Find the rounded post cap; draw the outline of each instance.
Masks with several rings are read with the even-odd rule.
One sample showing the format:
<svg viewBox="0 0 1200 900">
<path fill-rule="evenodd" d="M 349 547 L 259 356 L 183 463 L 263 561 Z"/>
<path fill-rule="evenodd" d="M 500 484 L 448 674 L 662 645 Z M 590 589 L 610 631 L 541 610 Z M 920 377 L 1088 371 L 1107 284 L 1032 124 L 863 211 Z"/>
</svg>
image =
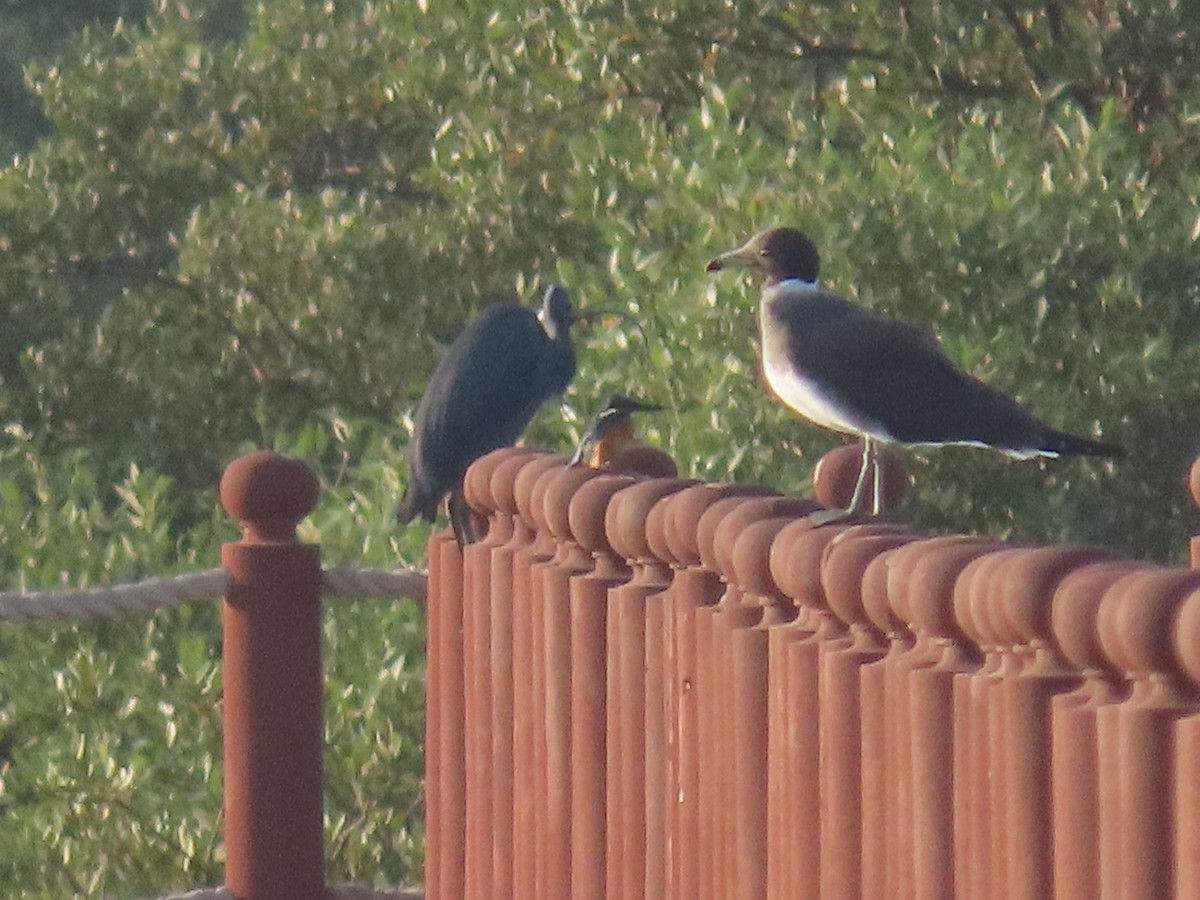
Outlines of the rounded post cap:
<svg viewBox="0 0 1200 900">
<path fill-rule="evenodd" d="M 599 471 L 585 466 L 575 466 L 554 470 L 547 483 L 542 506 L 547 528 L 557 540 L 575 542 L 569 518 L 569 510 L 574 497 L 587 482 L 599 476 Z"/>
<path fill-rule="evenodd" d="M 617 554 L 628 560 L 652 560 L 655 556 L 649 544 L 648 527 L 651 511 L 659 506 L 664 499 L 690 486 L 696 482 L 672 478 L 652 478 L 636 482 L 616 494 L 605 510 L 605 526 L 609 544 Z"/>
<path fill-rule="evenodd" d="M 1056 646 L 1068 661 L 1082 670 L 1101 670 L 1116 671 L 1100 642 L 1097 620 L 1102 599 L 1111 587 L 1131 572 L 1152 566 L 1148 563 L 1124 560 L 1098 562 L 1072 570 L 1057 585 L 1051 602 L 1050 623 Z"/>
<path fill-rule="evenodd" d="M 634 475 L 662 479 L 674 479 L 678 477 L 678 468 L 672 457 L 664 451 L 647 445 L 634 444 L 617 451 L 609 461 L 605 469 L 614 474 Z"/>
<path fill-rule="evenodd" d="M 470 507 L 487 515 L 498 510 L 496 497 L 492 490 L 493 476 L 501 464 L 514 459 L 520 460 L 532 455 L 534 451 L 524 448 L 504 447 L 488 453 L 472 462 L 466 471 L 463 482 L 463 494 Z"/>
<path fill-rule="evenodd" d="M 615 475 L 599 472 L 581 485 L 572 496 L 568 509 L 568 525 L 576 543 L 591 553 L 598 554 L 614 555 L 615 551 L 609 542 L 606 525 L 608 507 L 614 495 L 636 482 L 629 475 Z"/>
<path fill-rule="evenodd" d="M 269 450 L 261 450 L 234 460 L 227 466 L 221 479 L 219 493 L 223 508 L 242 525 L 244 543 L 286 543 L 295 541 L 295 528 L 299 521 L 315 508 L 319 491 L 318 480 L 307 463 Z"/>
<path fill-rule="evenodd" d="M 828 509 L 844 509 L 849 505 L 860 470 L 863 450 L 860 442 L 836 448 L 823 455 L 817 462 L 812 471 L 813 494 L 816 500 Z M 882 509 L 887 510 L 895 507 L 908 495 L 911 485 L 911 478 L 899 454 L 885 447 L 879 447 L 876 451 L 877 464 L 882 467 L 884 495 Z M 868 483 L 866 501 L 872 503 L 874 492 L 874 483 Z"/>
<path fill-rule="evenodd" d="M 866 572 L 871 563 L 883 553 L 922 539 L 921 535 L 906 531 L 901 528 L 881 525 L 858 525 L 847 528 L 833 539 L 822 553 L 821 582 L 828 608 L 847 626 L 874 626 L 867 613 L 863 601 Z"/>
</svg>

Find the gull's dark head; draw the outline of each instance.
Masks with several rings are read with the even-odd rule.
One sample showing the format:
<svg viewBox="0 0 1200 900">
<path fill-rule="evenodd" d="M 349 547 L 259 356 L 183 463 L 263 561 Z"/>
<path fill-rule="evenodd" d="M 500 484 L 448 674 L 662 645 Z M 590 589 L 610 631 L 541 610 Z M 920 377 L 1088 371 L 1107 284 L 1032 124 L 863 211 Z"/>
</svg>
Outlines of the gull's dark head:
<svg viewBox="0 0 1200 900">
<path fill-rule="evenodd" d="M 712 272 L 730 268 L 744 268 L 764 274 L 768 285 L 790 279 L 797 279 L 809 283 L 816 283 L 819 273 L 819 254 L 813 242 L 801 231 L 791 228 L 773 228 L 757 234 L 741 247 L 718 256 L 707 264 L 706 271 Z"/>
</svg>

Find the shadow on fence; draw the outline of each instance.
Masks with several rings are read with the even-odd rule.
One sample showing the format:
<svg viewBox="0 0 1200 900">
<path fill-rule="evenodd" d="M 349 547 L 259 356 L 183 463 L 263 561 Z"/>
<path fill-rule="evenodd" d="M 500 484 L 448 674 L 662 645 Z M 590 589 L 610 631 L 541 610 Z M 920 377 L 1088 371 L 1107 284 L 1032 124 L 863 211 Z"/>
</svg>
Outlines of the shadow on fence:
<svg viewBox="0 0 1200 900">
<path fill-rule="evenodd" d="M 490 522 L 486 539 L 461 553 L 447 532 L 430 540 L 427 726 L 427 895 L 433 900 L 464 898 L 889 898 L 1200 897 L 1200 570 L 1151 566 L 1090 546 L 1019 547 L 977 535 L 928 537 L 885 522 L 811 525 L 812 503 L 757 487 L 636 478 L 565 466 L 563 457 L 510 448 L 483 458 L 467 473 L 467 498 Z M 858 452 L 849 447 L 817 476 L 817 494 L 829 494 Z"/>
</svg>

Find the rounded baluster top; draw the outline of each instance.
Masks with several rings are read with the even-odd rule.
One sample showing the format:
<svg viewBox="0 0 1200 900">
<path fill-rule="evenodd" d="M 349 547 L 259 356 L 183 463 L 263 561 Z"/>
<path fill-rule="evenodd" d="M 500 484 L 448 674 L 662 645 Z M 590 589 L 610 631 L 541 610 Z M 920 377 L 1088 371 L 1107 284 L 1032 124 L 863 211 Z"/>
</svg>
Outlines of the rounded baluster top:
<svg viewBox="0 0 1200 900">
<path fill-rule="evenodd" d="M 886 635 L 896 635 L 905 631 L 905 625 L 893 612 L 889 595 L 890 570 L 893 556 L 907 545 L 902 545 L 879 554 L 869 562 L 863 574 L 861 592 L 861 604 L 869 624 Z"/>
<path fill-rule="evenodd" d="M 690 486 L 696 482 L 671 478 L 653 478 L 640 481 L 621 490 L 608 505 L 605 514 L 605 528 L 609 542 L 615 552 L 628 560 L 648 560 L 657 556 L 648 542 L 648 524 L 651 511 L 662 505 L 665 498 Z M 668 564 L 668 560 L 662 559 L 663 564 Z"/>
<path fill-rule="evenodd" d="M 966 535 L 946 535 L 908 544 L 891 555 L 888 578 L 888 594 L 893 613 L 914 632 L 937 637 L 961 640 L 962 635 L 954 614 L 954 600 L 956 589 L 967 568 L 980 558 L 1004 547 L 993 539 Z"/>
<path fill-rule="evenodd" d="M 863 605 L 864 582 L 867 569 L 875 559 L 886 552 L 921 539 L 921 536 L 894 526 L 876 524 L 849 527 L 829 543 L 823 554 L 821 583 L 829 609 L 846 625 L 873 625 Z"/>
<path fill-rule="evenodd" d="M 541 527 L 535 522 L 534 507 L 534 488 L 546 473 L 566 466 L 567 458 L 556 454 L 548 454 L 544 456 L 536 456 L 528 460 L 516 475 L 513 491 L 517 514 L 527 527 L 534 529 Z"/>
<path fill-rule="evenodd" d="M 548 476 L 543 507 L 547 528 L 558 540 L 575 541 L 569 520 L 569 509 L 575 495 L 585 484 L 600 475 L 600 471 L 584 466 L 574 466 L 555 471 L 553 475 Z"/>
<path fill-rule="evenodd" d="M 810 518 L 802 517 L 787 524 L 773 542 L 769 561 L 772 577 L 782 594 L 791 599 L 797 606 L 825 609 L 826 605 L 821 578 L 823 555 L 829 544 L 848 529 L 859 527 L 849 520 L 816 527 Z"/>
<path fill-rule="evenodd" d="M 583 483 L 572 497 L 568 511 L 569 526 L 576 542 L 584 549 L 594 554 L 621 555 L 616 554 L 609 542 L 606 526 L 607 509 L 614 495 L 633 484 L 634 480 L 631 476 L 600 473 Z"/>
<path fill-rule="evenodd" d="M 290 543 L 295 541 L 295 529 L 300 520 L 315 508 L 319 491 L 318 480 L 308 465 L 298 459 L 287 457 L 270 450 L 261 450 L 235 460 L 226 467 L 220 483 L 220 499 L 225 510 L 241 523 L 244 543 Z"/>
<path fill-rule="evenodd" d="M 658 559 L 671 566 L 677 566 L 678 562 L 669 543 L 669 531 L 674 525 L 674 517 L 677 510 L 674 502 L 682 492 L 699 483 L 688 480 L 680 490 L 666 495 L 651 507 L 647 515 L 645 528 L 646 534 L 646 542 L 649 552 Z"/>
<path fill-rule="evenodd" d="M 992 552 L 984 554 L 970 561 L 957 578 L 952 597 L 953 613 L 957 629 L 985 653 L 994 652 L 1004 645 L 1004 636 L 998 628 L 993 609 L 999 588 L 997 573 L 1007 556 L 1021 552 L 1020 548 L 997 544 Z"/>
<path fill-rule="evenodd" d="M 684 566 L 696 566 L 702 564 L 699 543 L 701 520 L 710 507 L 720 501 L 733 497 L 760 496 L 778 496 L 779 492 L 769 486 L 749 484 L 699 484 L 683 490 L 669 501 L 672 508 L 668 517 L 667 541 L 673 558 L 677 564 Z"/>
<path fill-rule="evenodd" d="M 845 509 L 849 505 L 860 470 L 862 458 L 862 444 L 850 444 L 831 450 L 819 459 L 813 469 L 812 477 L 814 498 L 827 509 Z M 911 486 L 911 479 L 901 457 L 885 447 L 876 450 L 876 463 L 882 467 L 883 501 L 882 507 L 885 511 L 896 507 L 907 495 Z M 873 480 L 867 487 L 866 501 L 870 506 L 874 493 Z"/>
<path fill-rule="evenodd" d="M 1200 571 L 1177 568 L 1156 568 L 1138 569 L 1118 580 L 1105 594 L 1100 604 L 1097 619 L 1100 644 L 1114 669 L 1136 679 L 1164 676 L 1177 678 L 1186 676 L 1175 653 L 1176 619 L 1181 602 L 1200 589 Z"/>
<path fill-rule="evenodd" d="M 493 469 L 489 491 L 494 502 L 496 511 L 502 515 L 511 517 L 517 515 L 518 511 L 515 494 L 517 478 L 526 465 L 534 463 L 537 459 L 548 458 L 553 459 L 553 455 L 537 451 L 529 451 L 509 454 Z"/>
<path fill-rule="evenodd" d="M 550 489 L 566 468 L 564 460 L 563 465 L 559 467 L 549 467 L 534 481 L 529 493 L 528 505 L 522 510 L 529 513 L 528 520 L 536 532 L 541 535 L 552 535 L 547 518 L 548 513 L 546 501 Z M 520 509 L 520 497 L 518 503 Z"/>
<path fill-rule="evenodd" d="M 730 567 L 733 581 L 743 592 L 763 597 L 778 598 L 783 597 L 783 592 L 773 576 L 770 564 L 772 548 L 780 532 L 795 519 L 789 517 L 764 517 L 750 522 L 735 533 L 730 554 Z"/>
<path fill-rule="evenodd" d="M 1072 570 L 1058 583 L 1051 602 L 1050 623 L 1056 646 L 1066 659 L 1082 671 L 1115 669 L 1100 643 L 1097 620 L 1099 607 L 1104 596 L 1115 583 L 1133 571 L 1149 567 L 1146 563 L 1130 561 L 1109 561 L 1095 563 Z"/>
<path fill-rule="evenodd" d="M 1052 545 L 1026 549 L 1006 561 L 999 571 L 1000 588 L 998 613 L 1004 620 L 1013 643 L 1019 645 L 1037 645 L 1054 644 L 1051 621 L 1054 592 L 1068 573 L 1085 566 L 1118 559 L 1118 554 L 1105 548 L 1062 545 Z"/>
<path fill-rule="evenodd" d="M 1181 604 L 1173 632 L 1175 650 L 1182 669 L 1194 685 L 1200 686 L 1200 591 L 1195 591 L 1185 598 Z"/>
<path fill-rule="evenodd" d="M 754 522 L 761 519 L 782 517 L 795 518 L 804 516 L 818 508 L 810 499 L 780 496 L 731 498 L 727 501 L 719 501 L 702 518 L 699 524 L 699 541 L 701 557 L 707 566 L 728 580 L 733 577 L 732 555 L 735 542 L 743 530 Z"/>
<path fill-rule="evenodd" d="M 463 487 L 463 494 L 471 508 L 488 516 L 497 511 L 497 503 L 493 488 L 493 477 L 497 468 L 508 460 L 526 458 L 534 453 L 530 449 L 513 447 L 504 447 L 488 453 L 471 463 L 464 476 Z"/>
</svg>

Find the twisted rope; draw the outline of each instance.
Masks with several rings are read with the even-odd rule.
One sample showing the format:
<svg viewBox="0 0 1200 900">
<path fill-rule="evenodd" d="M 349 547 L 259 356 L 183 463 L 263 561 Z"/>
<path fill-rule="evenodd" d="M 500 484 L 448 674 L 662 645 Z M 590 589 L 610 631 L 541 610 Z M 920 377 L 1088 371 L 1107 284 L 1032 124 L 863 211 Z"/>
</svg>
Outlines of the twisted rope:
<svg viewBox="0 0 1200 900">
<path fill-rule="evenodd" d="M 330 886 L 327 890 L 327 897 L 331 900 L 424 900 L 424 893 L 417 889 L 400 890 L 348 884 L 344 885 Z M 161 897 L 156 900 L 237 900 L 234 894 L 229 888 L 202 888 L 184 894 Z"/>
<path fill-rule="evenodd" d="M 25 622 L 37 620 L 77 620 L 134 613 L 147 614 L 161 608 L 174 608 L 190 602 L 215 600 L 227 594 L 230 579 L 226 569 L 217 568 L 202 572 L 177 576 L 150 578 L 137 583 L 115 585 L 86 590 L 73 589 L 27 593 L 17 592 L 0 593 L 0 621 Z M 359 570 L 348 568 L 335 568 L 322 572 L 322 591 L 323 595 L 350 598 L 378 597 L 425 600 L 426 575 L 412 570 Z"/>
<path fill-rule="evenodd" d="M 134 584 L 124 584 L 85 590 L 74 589 L 28 593 L 14 592 L 0 593 L 0 620 L 23 622 L 35 620 L 61 620 L 109 617 L 130 613 L 146 614 L 163 607 L 174 608 L 185 603 L 218 598 L 225 593 L 230 578 L 224 569 L 215 568 L 204 572 L 179 576 L 150 578 Z"/>
<path fill-rule="evenodd" d="M 201 888 L 186 893 L 159 897 L 154 900 L 236 900 L 234 893 L 229 888 Z"/>
<path fill-rule="evenodd" d="M 322 571 L 322 593 L 328 596 L 357 599 L 368 598 L 409 599 L 423 602 L 426 595 L 427 578 L 424 573 L 409 569 L 392 571 L 376 569 L 363 570 L 344 567 L 337 567 Z"/>
</svg>

